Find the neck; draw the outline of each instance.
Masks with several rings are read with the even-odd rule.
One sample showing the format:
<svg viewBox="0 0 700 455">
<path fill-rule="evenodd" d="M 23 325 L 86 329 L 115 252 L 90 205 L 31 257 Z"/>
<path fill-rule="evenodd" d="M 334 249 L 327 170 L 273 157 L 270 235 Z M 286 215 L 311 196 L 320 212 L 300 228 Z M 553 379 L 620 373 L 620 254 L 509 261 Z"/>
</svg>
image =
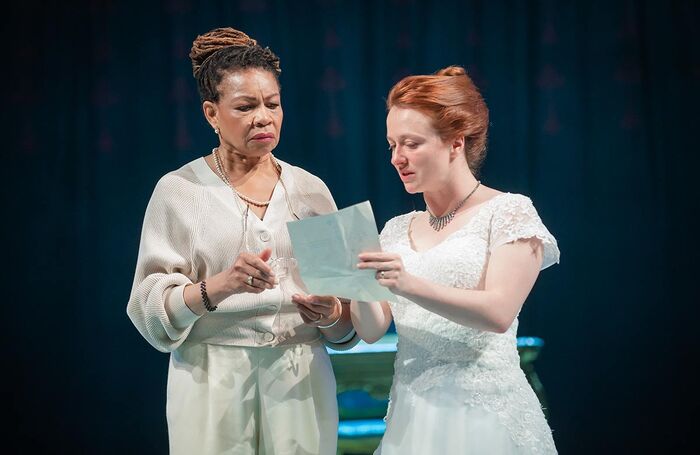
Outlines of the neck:
<svg viewBox="0 0 700 455">
<path fill-rule="evenodd" d="M 453 178 L 446 184 L 436 190 L 423 192 L 423 196 L 427 206 L 434 216 L 438 217 L 442 216 L 452 210 L 469 194 L 473 191 L 479 181 L 470 172 L 461 175 L 457 178 Z"/>
<path fill-rule="evenodd" d="M 259 156 L 250 156 L 239 152 L 235 150 L 219 147 L 217 149 L 223 169 L 232 181 L 238 180 L 248 175 L 252 176 L 260 171 L 269 171 L 274 169 L 274 165 L 271 151 Z"/>
</svg>

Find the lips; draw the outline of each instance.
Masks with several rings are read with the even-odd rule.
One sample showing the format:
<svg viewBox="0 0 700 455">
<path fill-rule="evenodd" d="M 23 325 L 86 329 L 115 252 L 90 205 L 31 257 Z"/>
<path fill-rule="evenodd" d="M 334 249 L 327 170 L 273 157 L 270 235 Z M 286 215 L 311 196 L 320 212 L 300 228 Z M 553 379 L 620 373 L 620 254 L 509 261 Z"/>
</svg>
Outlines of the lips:
<svg viewBox="0 0 700 455">
<path fill-rule="evenodd" d="M 416 175 L 412 172 L 404 171 L 399 171 L 399 173 L 401 180 L 405 182 L 406 181 L 412 179 L 413 175 Z"/>
<path fill-rule="evenodd" d="M 274 134 L 270 133 L 259 133 L 252 137 L 253 140 L 267 140 L 274 139 Z"/>
</svg>

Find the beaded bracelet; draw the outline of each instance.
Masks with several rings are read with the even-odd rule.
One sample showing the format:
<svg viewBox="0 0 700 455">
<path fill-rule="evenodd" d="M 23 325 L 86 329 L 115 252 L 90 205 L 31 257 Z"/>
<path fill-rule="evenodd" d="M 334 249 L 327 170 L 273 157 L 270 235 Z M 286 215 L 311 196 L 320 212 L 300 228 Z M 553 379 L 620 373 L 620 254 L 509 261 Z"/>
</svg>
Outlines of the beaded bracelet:
<svg viewBox="0 0 700 455">
<path fill-rule="evenodd" d="M 212 306 L 207 293 L 206 290 L 206 283 L 204 279 L 200 284 L 200 290 L 202 298 L 203 303 L 205 308 L 208 312 L 212 312 L 216 310 L 218 306 Z"/>
</svg>

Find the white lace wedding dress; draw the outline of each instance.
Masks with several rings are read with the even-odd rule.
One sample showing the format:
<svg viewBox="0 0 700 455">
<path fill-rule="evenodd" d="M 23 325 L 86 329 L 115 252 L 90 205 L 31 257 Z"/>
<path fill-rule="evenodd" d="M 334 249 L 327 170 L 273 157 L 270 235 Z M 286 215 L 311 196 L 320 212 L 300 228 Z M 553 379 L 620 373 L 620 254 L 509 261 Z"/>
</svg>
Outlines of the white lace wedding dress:
<svg viewBox="0 0 700 455">
<path fill-rule="evenodd" d="M 396 301 L 390 303 L 398 335 L 398 347 L 386 432 L 375 455 L 414 454 L 551 454 L 556 452 L 550 429 L 545 419 L 539 402 L 520 367 L 516 343 L 518 320 L 503 334 L 482 331 L 460 325 L 427 310 L 405 298 L 397 297 Z M 423 252 L 413 251 L 408 235 L 409 225 L 416 211 L 394 218 L 387 223 L 380 236 L 382 249 L 400 254 L 407 272 L 442 285 L 466 289 L 476 288 L 479 284 L 489 259 L 490 252 L 499 246 L 520 239 L 536 237 L 544 244 L 543 269 L 559 261 L 559 252 L 556 241 L 543 224 L 529 198 L 518 194 L 503 193 L 482 204 L 464 226 L 439 244 Z"/>
</svg>

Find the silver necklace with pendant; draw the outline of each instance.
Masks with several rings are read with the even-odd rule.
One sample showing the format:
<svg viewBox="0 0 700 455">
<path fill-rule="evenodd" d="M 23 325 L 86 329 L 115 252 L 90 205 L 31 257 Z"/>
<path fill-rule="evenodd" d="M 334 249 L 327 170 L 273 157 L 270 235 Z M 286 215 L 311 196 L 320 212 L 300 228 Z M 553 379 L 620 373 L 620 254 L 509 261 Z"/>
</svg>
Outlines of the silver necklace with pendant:
<svg viewBox="0 0 700 455">
<path fill-rule="evenodd" d="M 431 212 L 429 206 L 428 208 L 426 203 L 426 208 L 429 214 L 429 223 L 432 228 L 436 231 L 442 230 L 445 226 L 451 222 L 455 215 L 458 209 L 462 207 L 465 202 L 473 195 L 480 185 L 480 181 L 477 181 L 477 183 L 473 190 L 462 200 L 458 204 L 455 208 L 443 216 L 437 217 Z"/>
</svg>

